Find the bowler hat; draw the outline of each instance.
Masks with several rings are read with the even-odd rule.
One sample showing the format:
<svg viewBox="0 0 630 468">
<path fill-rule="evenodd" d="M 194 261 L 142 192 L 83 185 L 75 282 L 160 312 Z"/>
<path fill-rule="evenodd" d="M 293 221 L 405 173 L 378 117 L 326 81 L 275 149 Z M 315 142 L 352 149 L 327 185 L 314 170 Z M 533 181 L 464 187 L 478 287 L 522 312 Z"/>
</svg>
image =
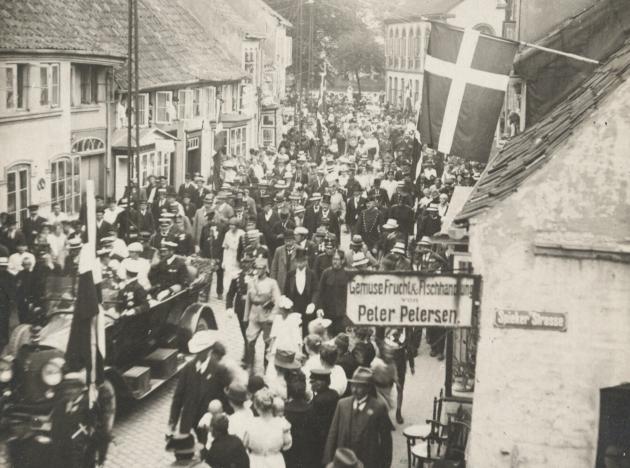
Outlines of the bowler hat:
<svg viewBox="0 0 630 468">
<path fill-rule="evenodd" d="M 296 369 L 300 368 L 300 362 L 296 361 L 294 352 L 280 349 L 279 348 L 276 352 L 274 360 L 274 366 L 287 369 Z"/>
<path fill-rule="evenodd" d="M 359 460 L 355 454 L 350 448 L 337 448 L 332 462 L 326 465 L 326 468 L 362 468 L 364 467 L 363 463 Z"/>
</svg>

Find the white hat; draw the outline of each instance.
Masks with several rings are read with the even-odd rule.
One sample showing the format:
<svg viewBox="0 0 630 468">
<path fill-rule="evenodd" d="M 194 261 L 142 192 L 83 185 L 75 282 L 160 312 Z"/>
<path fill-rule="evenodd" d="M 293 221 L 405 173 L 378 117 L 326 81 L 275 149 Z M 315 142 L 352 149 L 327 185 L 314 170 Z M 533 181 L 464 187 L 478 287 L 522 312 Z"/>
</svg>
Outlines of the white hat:
<svg viewBox="0 0 630 468">
<path fill-rule="evenodd" d="M 353 267 L 365 265 L 369 263 L 369 259 L 367 258 L 363 252 L 360 251 L 355 253 L 354 254 L 352 258 L 352 265 Z"/>
<path fill-rule="evenodd" d="M 139 253 L 143 252 L 143 247 L 141 243 L 137 242 L 133 242 L 128 245 L 128 251 L 131 252 L 139 252 Z"/>
<path fill-rule="evenodd" d="M 125 270 L 129 273 L 133 273 L 137 274 L 139 272 L 140 268 L 139 261 L 131 259 L 127 259 L 124 263 Z"/>
<path fill-rule="evenodd" d="M 188 343 L 189 352 L 195 354 L 205 350 L 213 346 L 217 341 L 218 335 L 216 330 L 203 330 L 195 333 Z"/>
<path fill-rule="evenodd" d="M 396 242 L 391 250 L 392 253 L 396 253 L 402 255 L 406 255 L 406 248 L 404 242 Z"/>
<path fill-rule="evenodd" d="M 0 266 L 7 266 L 8 264 L 8 257 L 0 257 Z"/>
<path fill-rule="evenodd" d="M 390 218 L 389 218 L 386 223 L 382 226 L 384 229 L 388 229 L 393 230 L 398 228 L 400 226 L 399 225 L 396 219 Z"/>
<path fill-rule="evenodd" d="M 302 226 L 301 226 L 294 228 L 294 235 L 300 235 L 307 236 L 309 232 L 310 231 L 306 228 Z"/>
<path fill-rule="evenodd" d="M 284 296 L 281 296 L 278 302 L 278 307 L 282 309 L 292 309 L 294 304 L 293 305 L 293 301 L 289 298 L 287 296 L 283 295 Z"/>
</svg>

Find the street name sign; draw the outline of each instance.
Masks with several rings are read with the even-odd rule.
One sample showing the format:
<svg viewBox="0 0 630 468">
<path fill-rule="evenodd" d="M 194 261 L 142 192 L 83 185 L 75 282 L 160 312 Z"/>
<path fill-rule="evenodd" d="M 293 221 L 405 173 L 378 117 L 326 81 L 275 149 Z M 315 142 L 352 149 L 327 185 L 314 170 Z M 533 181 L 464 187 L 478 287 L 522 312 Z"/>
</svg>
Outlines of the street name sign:
<svg viewBox="0 0 630 468">
<path fill-rule="evenodd" d="M 473 275 L 433 275 L 417 272 L 355 272 L 348 284 L 347 293 L 347 316 L 356 325 L 383 326 L 403 326 L 470 327 L 472 322 L 473 308 L 478 299 L 480 277 Z"/>
<path fill-rule="evenodd" d="M 513 310 L 497 309 L 495 317 L 495 327 L 500 328 L 509 328 L 530 329 L 559 331 L 563 332 L 567 330 L 567 318 L 566 313 Z"/>
</svg>

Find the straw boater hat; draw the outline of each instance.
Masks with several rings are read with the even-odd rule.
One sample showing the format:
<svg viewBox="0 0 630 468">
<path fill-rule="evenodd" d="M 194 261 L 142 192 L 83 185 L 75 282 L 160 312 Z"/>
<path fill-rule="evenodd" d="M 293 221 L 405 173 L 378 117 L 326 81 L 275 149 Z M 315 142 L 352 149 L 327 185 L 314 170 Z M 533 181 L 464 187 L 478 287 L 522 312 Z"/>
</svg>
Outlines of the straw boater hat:
<svg viewBox="0 0 630 468">
<path fill-rule="evenodd" d="M 133 242 L 128 245 L 128 251 L 131 252 L 138 252 L 140 253 L 144 251 L 142 244 L 138 242 Z"/>
<path fill-rule="evenodd" d="M 304 213 L 305 212 L 305 208 L 303 206 L 299 205 L 300 206 L 296 206 L 293 211 L 295 215 Z"/>
<path fill-rule="evenodd" d="M 394 230 L 399 228 L 399 225 L 396 219 L 390 218 L 389 218 L 386 223 L 381 227 L 386 230 Z"/>
<path fill-rule="evenodd" d="M 396 242 L 391 250 L 391 253 L 394 253 L 402 255 L 406 255 L 406 248 L 404 242 Z"/>
<path fill-rule="evenodd" d="M 322 197 L 321 193 L 315 192 L 311 195 L 310 200 L 311 201 L 318 201 L 322 199 Z"/>
<path fill-rule="evenodd" d="M 215 330 L 203 330 L 195 333 L 188 343 L 188 348 L 190 353 L 195 354 L 199 353 L 212 347 L 217 343 L 218 339 L 218 332 Z"/>
<path fill-rule="evenodd" d="M 308 229 L 302 226 L 301 226 L 294 228 L 294 235 L 308 236 L 309 231 L 308 230 Z"/>
</svg>

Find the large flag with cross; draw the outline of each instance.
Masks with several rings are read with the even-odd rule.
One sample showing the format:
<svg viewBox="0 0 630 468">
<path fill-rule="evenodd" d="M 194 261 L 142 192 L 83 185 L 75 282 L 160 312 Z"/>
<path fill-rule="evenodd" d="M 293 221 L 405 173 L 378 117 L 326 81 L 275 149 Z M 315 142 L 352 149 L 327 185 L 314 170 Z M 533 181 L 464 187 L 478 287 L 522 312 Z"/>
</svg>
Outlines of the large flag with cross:
<svg viewBox="0 0 630 468">
<path fill-rule="evenodd" d="M 488 160 L 493 139 L 509 80 L 509 75 L 518 44 L 504 39 L 485 35 L 471 29 L 460 30 L 444 23 L 432 22 L 425 65 L 422 103 L 418 126 L 422 142 L 437 151 L 483 162 Z"/>
</svg>

